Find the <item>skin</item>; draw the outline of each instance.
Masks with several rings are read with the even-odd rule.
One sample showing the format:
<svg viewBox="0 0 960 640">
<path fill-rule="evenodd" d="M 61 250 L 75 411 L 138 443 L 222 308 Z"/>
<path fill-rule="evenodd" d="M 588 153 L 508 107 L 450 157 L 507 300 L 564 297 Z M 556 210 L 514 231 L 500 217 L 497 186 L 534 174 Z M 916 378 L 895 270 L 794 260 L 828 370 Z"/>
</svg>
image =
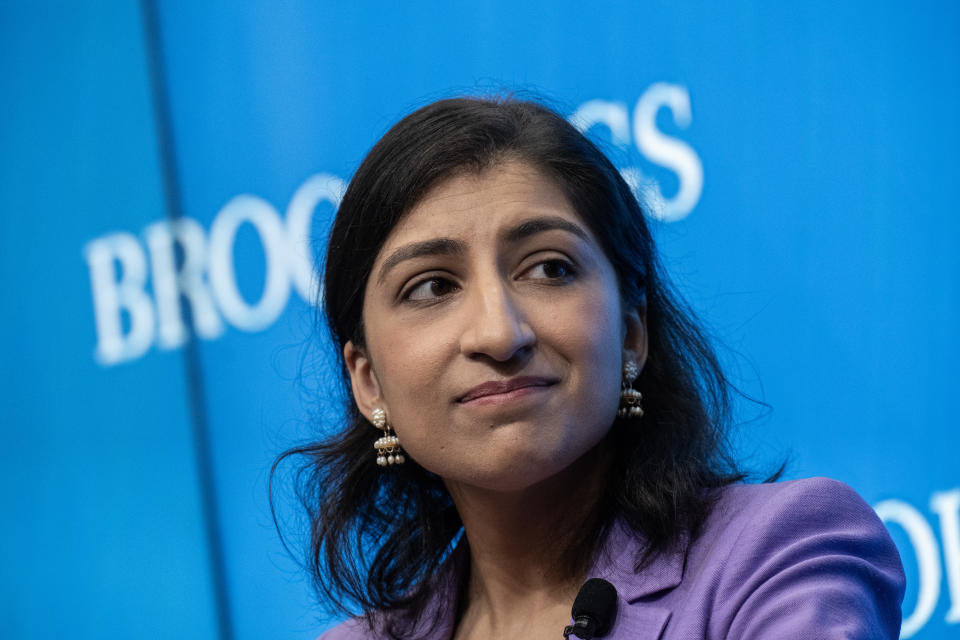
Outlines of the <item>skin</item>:
<svg viewBox="0 0 960 640">
<path fill-rule="evenodd" d="M 369 420 L 377 406 L 384 409 L 409 458 L 443 478 L 462 518 L 472 557 L 467 604 L 455 637 L 558 637 L 583 576 L 565 576 L 555 571 L 568 523 L 584 516 L 598 491 L 604 457 L 597 446 L 612 425 L 618 405 L 623 362 L 629 358 L 644 366 L 647 344 L 642 309 L 624 308 L 618 290 L 616 274 L 597 241 L 553 180 L 528 164 L 511 159 L 479 173 L 460 174 L 437 185 L 402 218 L 380 250 L 364 293 L 365 349 L 346 343 L 344 351 L 358 408 Z M 470 392 L 485 383 L 509 381 L 525 377 L 533 386 L 471 399 Z"/>
</svg>

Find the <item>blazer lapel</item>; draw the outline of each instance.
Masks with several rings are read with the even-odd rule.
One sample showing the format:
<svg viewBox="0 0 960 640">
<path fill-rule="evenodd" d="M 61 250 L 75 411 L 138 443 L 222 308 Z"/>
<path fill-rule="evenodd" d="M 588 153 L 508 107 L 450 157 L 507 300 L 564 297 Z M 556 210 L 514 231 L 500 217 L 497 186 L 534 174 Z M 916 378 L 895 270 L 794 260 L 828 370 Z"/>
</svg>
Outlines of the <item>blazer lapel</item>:
<svg viewBox="0 0 960 640">
<path fill-rule="evenodd" d="M 632 605 L 628 604 L 619 611 L 613 627 L 607 637 L 613 640 L 659 640 L 672 612 L 668 609 L 661 607 L 642 605 Z"/>
<path fill-rule="evenodd" d="M 614 639 L 658 640 L 671 617 L 671 610 L 651 601 L 650 596 L 675 588 L 682 582 L 689 537 L 681 537 L 671 549 L 660 554 L 647 566 L 638 572 L 634 570 L 636 558 L 644 543 L 642 537 L 623 523 L 618 522 L 611 531 L 603 550 L 599 555 L 589 577 L 601 577 L 611 582 L 618 592 L 618 610 L 616 619 L 608 637 Z"/>
</svg>

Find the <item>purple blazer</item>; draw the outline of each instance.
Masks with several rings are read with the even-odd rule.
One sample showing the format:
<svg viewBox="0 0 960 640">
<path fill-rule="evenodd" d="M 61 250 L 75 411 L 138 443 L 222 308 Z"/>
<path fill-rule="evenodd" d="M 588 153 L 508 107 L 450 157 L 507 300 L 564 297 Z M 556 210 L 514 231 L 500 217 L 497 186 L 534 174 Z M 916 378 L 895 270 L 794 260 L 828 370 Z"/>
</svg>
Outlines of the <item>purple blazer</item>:
<svg viewBox="0 0 960 640">
<path fill-rule="evenodd" d="M 605 578 L 616 587 L 619 599 L 616 621 L 605 638 L 639 640 L 746 639 L 896 639 L 899 634 L 905 580 L 899 554 L 883 524 L 868 505 L 847 485 L 823 477 L 770 484 L 733 485 L 723 489 L 719 500 L 696 538 L 679 542 L 671 553 L 663 554 L 639 574 L 633 570 L 635 558 L 644 541 L 637 533 L 620 524 L 614 527 L 588 576 Z M 371 631 L 362 620 L 352 619 L 326 632 L 320 640 L 368 640 L 386 637 Z M 442 615 L 419 635 L 429 640 L 450 640 L 453 630 L 452 614 Z M 440 590 L 436 595 L 435 610 L 451 612 L 452 590 Z M 562 636 L 562 625 L 558 625 L 557 638 Z"/>
</svg>

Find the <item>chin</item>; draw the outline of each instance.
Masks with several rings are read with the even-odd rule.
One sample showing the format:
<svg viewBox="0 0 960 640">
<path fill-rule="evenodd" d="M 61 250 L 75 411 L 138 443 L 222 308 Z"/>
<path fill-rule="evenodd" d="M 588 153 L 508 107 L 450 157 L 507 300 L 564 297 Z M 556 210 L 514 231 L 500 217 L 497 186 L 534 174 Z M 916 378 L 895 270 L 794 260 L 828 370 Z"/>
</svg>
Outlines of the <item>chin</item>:
<svg viewBox="0 0 960 640">
<path fill-rule="evenodd" d="M 562 475 L 564 471 L 571 469 L 582 456 L 565 452 L 547 457 L 542 449 L 535 452 L 505 452 L 501 455 L 488 457 L 479 464 L 475 461 L 469 466 L 465 464 L 451 474 L 450 479 L 458 483 L 497 492 L 512 493 L 524 491 Z"/>
</svg>

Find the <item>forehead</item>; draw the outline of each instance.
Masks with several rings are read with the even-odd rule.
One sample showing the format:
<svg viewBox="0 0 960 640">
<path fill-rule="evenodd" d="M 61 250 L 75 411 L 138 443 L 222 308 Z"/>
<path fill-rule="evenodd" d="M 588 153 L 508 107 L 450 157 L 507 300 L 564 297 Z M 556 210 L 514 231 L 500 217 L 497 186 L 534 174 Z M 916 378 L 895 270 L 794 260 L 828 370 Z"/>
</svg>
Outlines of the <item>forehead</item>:
<svg viewBox="0 0 960 640">
<path fill-rule="evenodd" d="M 464 172 L 442 181 L 436 185 L 408 211 L 392 230 L 380 252 L 377 263 L 394 247 L 436 236 L 448 236 L 468 239 L 496 233 L 497 230 L 531 216 L 542 215 L 560 216 L 574 222 L 590 232 L 555 180 L 533 165 L 511 159 L 479 172 Z"/>
</svg>

